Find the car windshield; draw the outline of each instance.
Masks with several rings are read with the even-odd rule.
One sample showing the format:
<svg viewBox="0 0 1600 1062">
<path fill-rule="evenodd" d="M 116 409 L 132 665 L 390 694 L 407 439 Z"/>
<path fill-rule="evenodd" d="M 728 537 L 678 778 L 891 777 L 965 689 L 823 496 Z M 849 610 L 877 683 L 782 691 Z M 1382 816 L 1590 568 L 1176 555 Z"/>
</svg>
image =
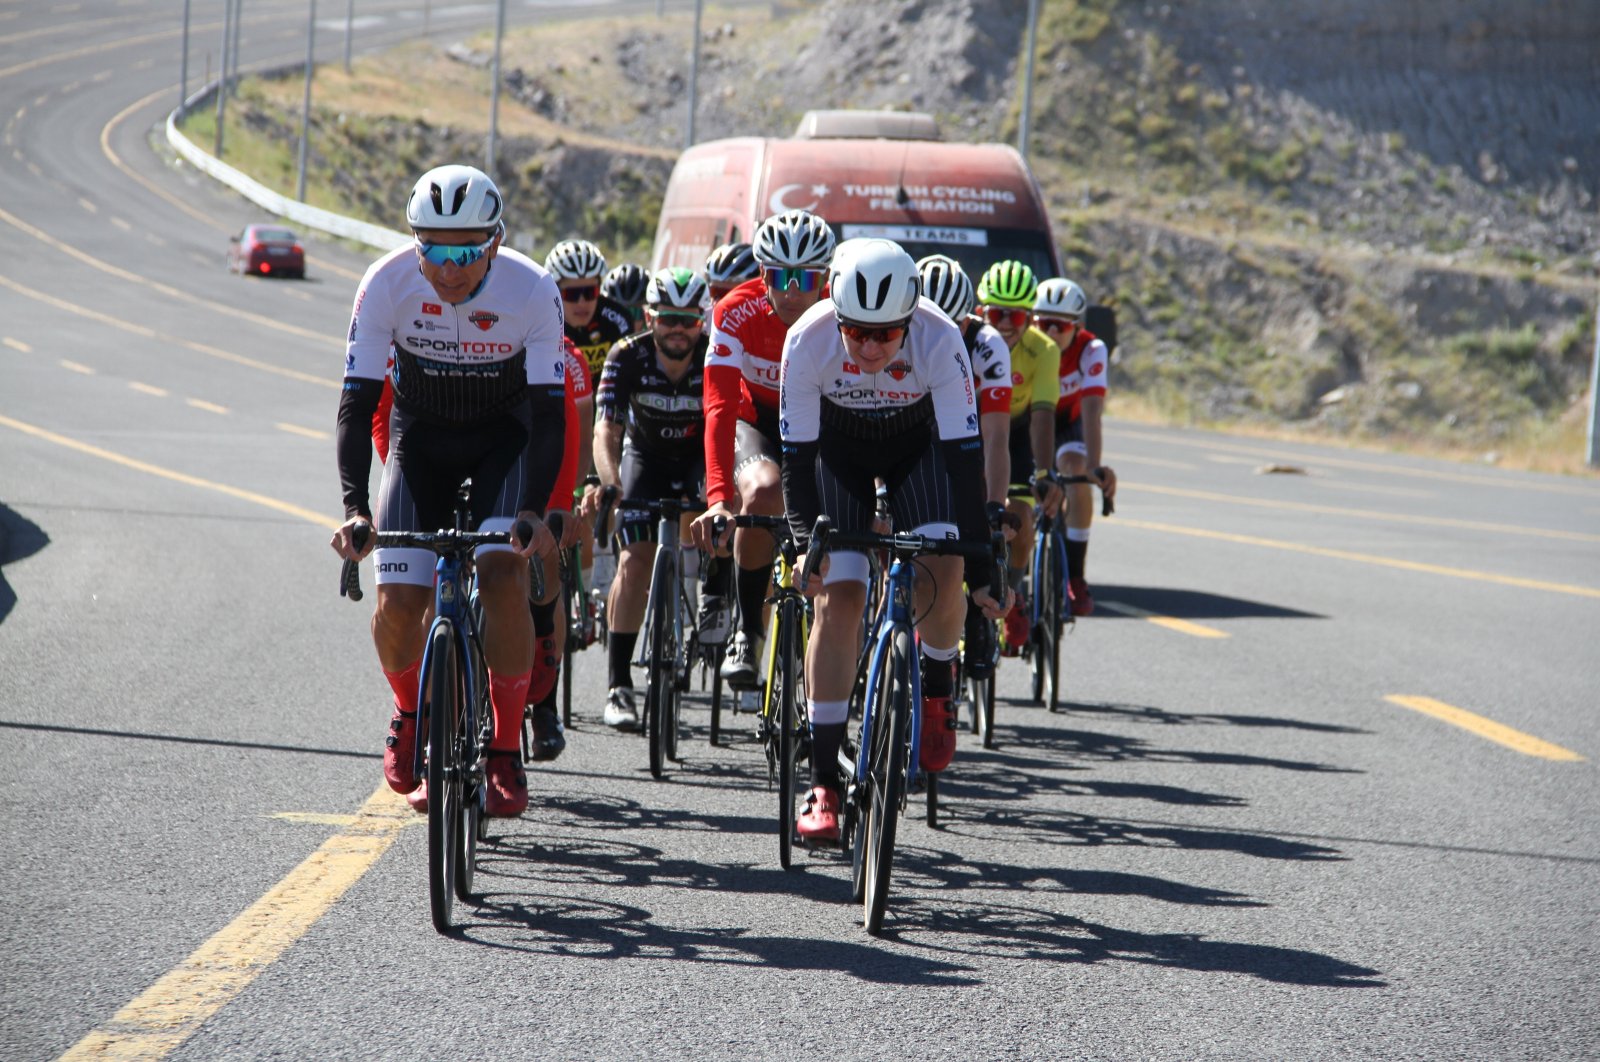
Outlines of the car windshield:
<svg viewBox="0 0 1600 1062">
<path fill-rule="evenodd" d="M 254 233 L 255 238 L 260 242 L 275 243 L 273 242 L 293 243 L 297 242 L 297 236 L 292 231 L 281 228 L 255 228 Z"/>
</svg>

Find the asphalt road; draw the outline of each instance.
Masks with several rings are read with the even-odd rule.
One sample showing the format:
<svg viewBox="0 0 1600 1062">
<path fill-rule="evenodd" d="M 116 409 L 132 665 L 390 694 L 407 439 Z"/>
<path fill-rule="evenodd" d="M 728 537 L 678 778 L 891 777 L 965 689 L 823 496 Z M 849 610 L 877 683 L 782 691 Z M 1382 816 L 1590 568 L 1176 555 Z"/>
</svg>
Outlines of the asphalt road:
<svg viewBox="0 0 1600 1062">
<path fill-rule="evenodd" d="M 426 914 L 423 829 L 382 789 L 378 756 L 387 713 L 362 607 L 339 600 L 327 533 L 340 511 L 331 437 L 349 302 L 368 255 L 312 236 L 306 283 L 249 281 L 223 272 L 226 236 L 259 215 L 171 158 L 151 133 L 177 99 L 178 13 L 138 1 L 1 9 L 0 299 L 0 840 L 0 1057 L 35 1060 L 120 1045 L 142 1058 L 696 1057 L 1151 1058 L 1589 1058 L 1600 1054 L 1595 978 L 1599 925 L 1600 484 L 1373 453 L 1112 423 L 1109 455 L 1125 481 L 1117 516 L 1096 523 L 1089 570 L 1102 608 L 1067 640 L 1070 710 L 1054 715 L 1024 704 L 1021 668 L 1003 668 L 997 751 L 964 742 L 947 783 L 947 826 L 905 825 L 886 935 L 866 937 L 838 858 L 817 854 L 779 870 L 762 759 L 742 719 L 728 748 L 708 747 L 697 701 L 684 761 L 665 782 L 649 779 L 643 741 L 598 726 L 604 661 L 586 652 L 576 670 L 580 718 L 563 759 L 532 772 L 533 809 L 498 830 L 482 870 L 487 899 L 458 938 L 436 936 Z M 251 0 L 245 63 L 292 60 L 303 47 L 301 5 Z M 418 32 L 394 5 L 362 4 L 364 46 Z M 1438 702 L 1512 729 L 1511 746 L 1407 706 Z M 433 10 L 434 25 L 484 24 L 489 6 Z M 195 5 L 196 41 L 219 34 L 220 5 Z M 324 11 L 323 58 L 337 57 L 342 10 Z"/>
</svg>

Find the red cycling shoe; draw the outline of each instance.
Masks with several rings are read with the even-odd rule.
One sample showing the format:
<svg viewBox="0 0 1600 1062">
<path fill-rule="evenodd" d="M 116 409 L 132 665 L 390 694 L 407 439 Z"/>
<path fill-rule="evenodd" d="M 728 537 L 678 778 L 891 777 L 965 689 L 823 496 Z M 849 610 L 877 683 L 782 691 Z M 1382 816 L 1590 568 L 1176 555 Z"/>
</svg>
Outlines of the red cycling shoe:
<svg viewBox="0 0 1600 1062">
<path fill-rule="evenodd" d="M 827 786 L 816 786 L 810 791 L 805 808 L 796 823 L 796 829 L 803 841 L 814 844 L 838 845 L 840 839 L 840 824 L 839 820 L 840 798 L 832 788 Z"/>
<path fill-rule="evenodd" d="M 518 817 L 526 810 L 528 803 L 527 778 L 521 764 L 519 750 L 500 750 L 490 749 L 488 753 L 486 768 L 486 783 L 487 789 L 485 811 L 489 817 Z"/>
<path fill-rule="evenodd" d="M 1015 656 L 1028 641 L 1031 630 L 1031 609 L 1019 593 L 1011 608 L 1004 616 L 1005 655 Z"/>
<path fill-rule="evenodd" d="M 386 737 L 383 764 L 384 773 L 387 783 L 394 792 L 405 794 L 417 788 L 417 780 L 413 774 L 416 739 L 416 712 L 404 713 L 397 708 L 389 724 L 390 734 Z"/>
<path fill-rule="evenodd" d="M 1085 580 L 1081 578 L 1074 578 L 1069 580 L 1069 593 L 1071 604 L 1070 609 L 1073 616 L 1087 616 L 1092 614 L 1094 610 L 1094 600 Z"/>
<path fill-rule="evenodd" d="M 947 768 L 952 760 L 956 747 L 956 733 L 957 721 L 951 709 L 951 697 L 924 698 L 923 704 L 919 759 L 922 770 L 929 772 L 938 772 Z"/>
<path fill-rule="evenodd" d="M 425 815 L 428 810 L 428 794 L 426 778 L 411 791 L 406 794 L 407 802 L 416 813 Z"/>
</svg>

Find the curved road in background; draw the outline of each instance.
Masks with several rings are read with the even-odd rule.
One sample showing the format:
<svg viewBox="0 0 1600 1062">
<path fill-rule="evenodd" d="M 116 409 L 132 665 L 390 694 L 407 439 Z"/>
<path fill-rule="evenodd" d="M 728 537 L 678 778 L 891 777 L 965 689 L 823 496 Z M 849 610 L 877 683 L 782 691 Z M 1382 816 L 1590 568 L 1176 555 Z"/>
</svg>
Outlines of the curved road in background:
<svg viewBox="0 0 1600 1062">
<path fill-rule="evenodd" d="M 438 937 L 428 925 L 419 822 L 382 788 L 378 756 L 387 711 L 361 608 L 338 600 L 328 532 L 340 510 L 331 438 L 349 302 L 369 255 L 311 236 L 307 283 L 258 282 L 223 271 L 227 237 L 260 213 L 186 167 L 174 167 L 155 130 L 176 102 L 180 17 L 171 4 L 136 1 L 0 10 L 0 233 L 0 732 L 7 916 L 0 931 L 0 1054 L 26 1060 L 119 1047 L 135 1057 L 789 1057 L 816 1050 L 843 1057 L 1582 1058 L 1600 1051 L 1593 979 L 1599 885 L 1600 487 L 1588 481 L 1115 422 L 1108 452 L 1126 483 L 1116 517 L 1096 522 L 1090 572 L 1102 607 L 1065 642 L 1071 708 L 1058 716 L 1024 705 L 1021 667 L 1003 667 L 999 749 L 985 753 L 965 738 L 947 783 L 947 826 L 905 825 L 886 937 L 864 936 L 838 860 L 814 854 L 787 875 L 776 866 L 764 765 L 743 719 L 729 748 L 706 747 L 704 710 L 672 780 L 651 782 L 642 741 L 601 729 L 602 654 L 579 657 L 577 726 L 562 760 L 530 770 L 535 806 L 484 860 L 489 903 L 458 940 Z M 303 53 L 304 4 L 246 2 L 245 66 L 293 62 Z M 360 4 L 359 48 L 415 37 L 422 5 Z M 192 82 L 219 33 L 220 4 L 195 3 Z M 440 32 L 489 28 L 491 4 L 433 10 Z M 319 58 L 341 54 L 343 6 L 323 3 Z M 512 25 L 593 7 L 512 5 Z"/>
</svg>

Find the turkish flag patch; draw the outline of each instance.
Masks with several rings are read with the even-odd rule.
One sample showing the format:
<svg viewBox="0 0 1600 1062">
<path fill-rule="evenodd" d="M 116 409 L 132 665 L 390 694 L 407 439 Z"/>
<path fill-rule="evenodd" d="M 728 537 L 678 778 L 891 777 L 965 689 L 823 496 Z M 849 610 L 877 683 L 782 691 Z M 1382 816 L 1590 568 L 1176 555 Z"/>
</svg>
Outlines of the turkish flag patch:
<svg viewBox="0 0 1600 1062">
<path fill-rule="evenodd" d="M 497 314 L 487 311 L 475 311 L 469 315 L 469 321 L 482 331 L 489 331 L 500 319 Z"/>
<path fill-rule="evenodd" d="M 439 304 L 424 302 L 422 305 L 422 313 L 425 315 L 438 316 L 442 315 L 442 308 Z"/>
</svg>

